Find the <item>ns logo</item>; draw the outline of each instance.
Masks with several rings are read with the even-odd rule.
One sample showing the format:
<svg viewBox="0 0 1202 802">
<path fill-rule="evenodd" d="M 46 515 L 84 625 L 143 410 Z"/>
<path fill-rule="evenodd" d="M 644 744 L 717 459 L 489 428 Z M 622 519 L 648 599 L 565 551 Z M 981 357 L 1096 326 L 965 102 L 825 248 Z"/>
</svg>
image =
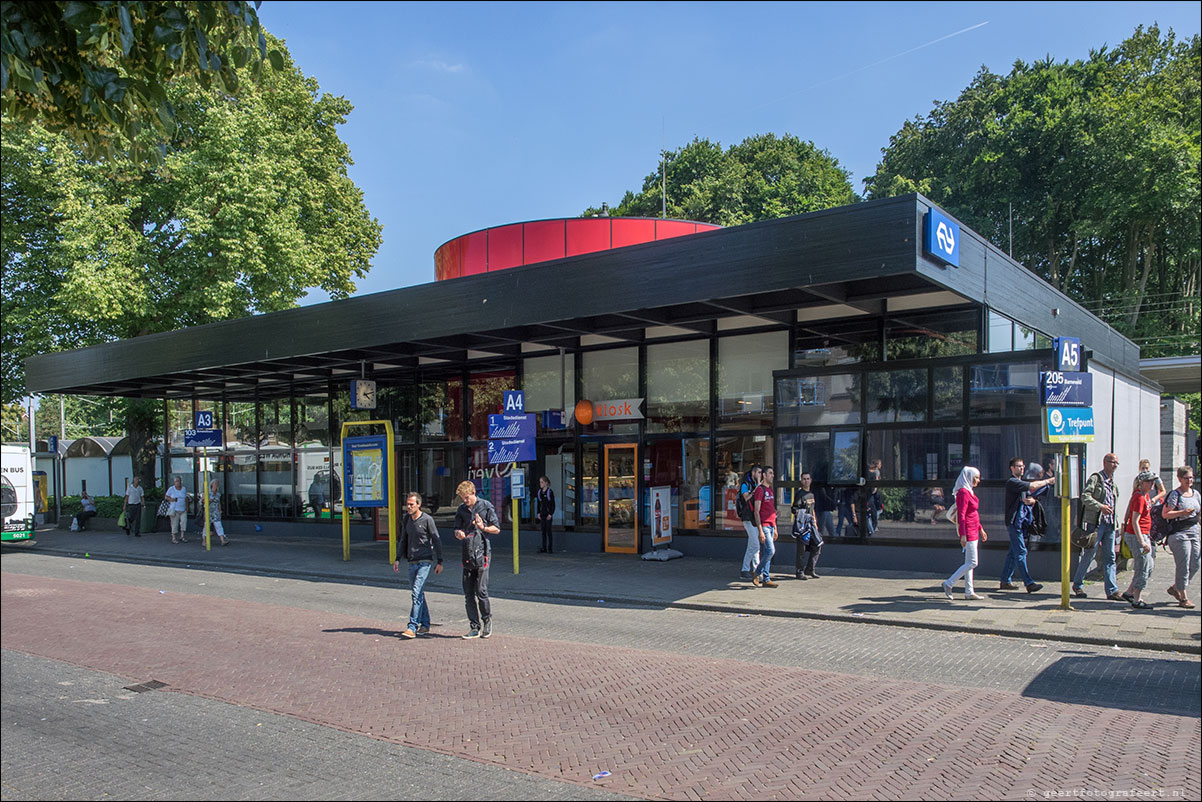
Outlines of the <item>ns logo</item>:
<svg viewBox="0 0 1202 802">
<path fill-rule="evenodd" d="M 946 222 L 940 221 L 936 233 L 936 239 L 940 249 L 950 256 L 954 253 L 956 244 L 955 233 Z"/>
</svg>

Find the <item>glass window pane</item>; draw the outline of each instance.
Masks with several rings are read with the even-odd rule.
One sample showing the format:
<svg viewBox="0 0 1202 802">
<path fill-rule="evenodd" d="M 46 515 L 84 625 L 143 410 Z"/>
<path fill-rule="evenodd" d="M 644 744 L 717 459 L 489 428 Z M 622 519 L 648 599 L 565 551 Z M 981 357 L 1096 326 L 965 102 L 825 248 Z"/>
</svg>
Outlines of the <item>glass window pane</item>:
<svg viewBox="0 0 1202 802">
<path fill-rule="evenodd" d="M 300 507 L 300 516 L 307 518 L 332 518 L 335 500 L 341 497 L 341 482 L 339 477 L 335 476 L 331 468 L 331 457 L 329 447 L 323 444 L 310 441 L 299 445 L 296 450 L 296 476 L 295 495 Z"/>
<path fill-rule="evenodd" d="M 782 482 L 799 482 L 803 473 L 809 473 L 814 481 L 822 483 L 829 481 L 830 447 L 831 434 L 827 432 L 800 433 L 784 434 L 779 436 L 780 453 L 777 477 Z"/>
<path fill-rule="evenodd" d="M 1010 459 L 1021 456 L 1029 465 L 1043 465 L 1054 464 L 1054 446 L 1043 444 L 1040 423 L 1002 426 L 973 426 L 970 430 L 971 455 L 970 464 L 980 469 L 983 479 L 1006 480 L 1010 475 L 1008 467 Z"/>
<path fill-rule="evenodd" d="M 709 429 L 710 386 L 709 341 L 694 341 L 653 345 L 647 346 L 647 432 L 695 432 Z"/>
<path fill-rule="evenodd" d="M 988 352 L 993 353 L 1007 352 L 1013 350 L 1013 325 L 1009 318 L 990 310 L 988 329 Z"/>
<path fill-rule="evenodd" d="M 417 419 L 417 386 L 412 384 L 384 385 L 379 387 L 378 395 L 380 407 L 379 415 L 393 421 L 395 443 L 415 443 L 415 431 Z"/>
<path fill-rule="evenodd" d="M 880 460 L 880 480 L 892 481 L 954 480 L 962 467 L 962 430 L 958 428 L 938 429 L 908 429 L 870 430 L 867 434 L 868 459 L 870 464 L 875 460 Z"/>
<path fill-rule="evenodd" d="M 462 381 L 458 379 L 447 379 L 419 384 L 419 420 L 421 427 L 421 436 L 423 441 L 453 441 L 462 439 Z"/>
<path fill-rule="evenodd" d="M 777 382 L 777 426 L 839 425 L 860 423 L 860 374 L 832 374 L 830 375 L 784 378 Z"/>
<path fill-rule="evenodd" d="M 513 464 L 489 465 L 487 447 L 482 445 L 468 447 L 468 478 L 476 485 L 478 497 L 491 501 L 503 526 L 512 524 L 512 510 L 510 490 L 510 476 L 512 472 Z M 531 484 L 537 488 L 537 478 L 531 477 L 528 472 L 527 477 L 528 492 Z M 520 507 L 520 516 L 524 511 L 521 507 L 528 505 L 530 491 L 526 501 Z"/>
<path fill-rule="evenodd" d="M 423 509 L 434 517 L 440 530 L 451 526 L 459 501 L 455 494 L 455 488 L 467 476 L 463 462 L 462 450 L 458 445 L 433 448 L 424 448 L 419 450 L 419 464 L 418 491 L 423 497 Z"/>
<path fill-rule="evenodd" d="M 582 388 L 583 398 L 595 403 L 603 401 L 638 398 L 639 378 L 638 349 L 631 347 L 589 352 L 582 354 Z M 637 433 L 639 425 L 635 422 L 615 421 L 595 421 L 581 430 L 586 433 L 606 433 L 629 434 Z"/>
<path fill-rule="evenodd" d="M 765 435 L 723 437 L 717 438 L 715 451 L 717 468 L 717 474 L 721 481 L 720 488 L 722 511 L 716 514 L 721 515 L 721 528 L 728 530 L 742 530 L 742 524 L 735 511 L 735 502 L 738 487 L 744 474 L 754 465 L 773 464 L 773 439 Z"/>
<path fill-rule="evenodd" d="M 261 506 L 260 514 L 266 518 L 285 518 L 293 516 L 293 503 L 294 487 L 292 450 L 273 446 L 260 449 L 259 458 Z"/>
<path fill-rule="evenodd" d="M 761 429 L 771 427 L 774 397 L 772 371 L 788 369 L 788 333 L 782 331 L 720 338 L 718 342 L 718 392 L 719 428 L 728 429 L 748 428 Z"/>
<path fill-rule="evenodd" d="M 833 438 L 832 460 L 829 468 L 829 482 L 837 484 L 842 483 L 852 483 L 858 481 L 860 473 L 860 432 L 856 430 L 834 431 Z M 816 482 L 828 481 L 814 476 Z"/>
<path fill-rule="evenodd" d="M 1040 410 L 1038 380 L 1039 371 L 1047 368 L 1036 362 L 972 365 L 970 377 L 970 415 L 974 418 L 990 418 L 1024 416 L 1037 416 Z"/>
<path fill-rule="evenodd" d="M 526 410 L 532 412 L 562 409 L 569 414 L 575 405 L 575 354 L 565 353 L 561 362 L 560 354 L 526 358 L 523 364 L 523 382 Z"/>
<path fill-rule="evenodd" d="M 977 345 L 980 316 L 979 309 L 974 307 L 949 310 L 924 311 L 918 310 L 904 313 L 899 317 L 889 319 L 887 326 L 887 359 L 892 360 L 944 357 L 975 354 L 978 350 Z"/>
<path fill-rule="evenodd" d="M 927 370 L 915 369 L 868 373 L 867 396 L 867 419 L 869 423 L 912 421 L 926 420 L 927 402 Z"/>
<path fill-rule="evenodd" d="M 600 449 L 598 443 L 584 443 L 582 447 L 582 460 L 580 482 L 581 491 L 580 500 L 580 519 L 582 524 L 589 525 L 599 525 L 600 473 Z"/>
<path fill-rule="evenodd" d="M 933 368 L 933 393 L 934 419 L 938 421 L 943 420 L 960 420 L 963 416 L 963 380 L 964 370 L 962 366 L 948 366 Z"/>
<path fill-rule="evenodd" d="M 650 488 L 667 486 L 671 488 L 671 501 L 670 518 L 673 527 L 689 529 L 708 528 L 711 522 L 712 494 L 709 482 L 709 438 L 692 438 L 681 440 L 662 440 L 649 443 L 645 452 L 645 460 L 650 463 L 650 478 L 644 485 L 642 518 L 645 525 L 651 526 Z"/>
<path fill-rule="evenodd" d="M 504 392 L 516 389 L 516 373 L 512 371 L 473 372 L 469 377 L 468 400 L 468 407 L 471 411 L 469 439 L 476 440 L 487 440 L 489 415 L 502 413 L 504 409 Z"/>
<path fill-rule="evenodd" d="M 1025 350 L 1033 350 L 1036 346 L 1036 333 L 1034 329 L 1015 323 L 1015 343 L 1014 350 L 1018 351 Z"/>
<path fill-rule="evenodd" d="M 290 399 L 276 399 L 260 403 L 261 430 L 265 443 L 275 446 L 292 446 L 291 403 Z"/>
</svg>

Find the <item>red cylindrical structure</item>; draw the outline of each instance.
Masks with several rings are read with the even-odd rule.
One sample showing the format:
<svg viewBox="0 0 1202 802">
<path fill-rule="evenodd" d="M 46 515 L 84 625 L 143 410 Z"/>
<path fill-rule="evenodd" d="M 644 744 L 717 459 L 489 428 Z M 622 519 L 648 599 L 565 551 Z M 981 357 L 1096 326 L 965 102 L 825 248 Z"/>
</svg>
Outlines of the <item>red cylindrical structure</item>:
<svg viewBox="0 0 1202 802">
<path fill-rule="evenodd" d="M 543 220 L 512 224 L 485 229 L 460 236 L 443 244 L 435 252 L 436 280 L 442 280 L 499 270 L 578 255 L 698 233 L 722 228 L 716 225 L 689 221 L 650 218 L 594 217 Z"/>
</svg>

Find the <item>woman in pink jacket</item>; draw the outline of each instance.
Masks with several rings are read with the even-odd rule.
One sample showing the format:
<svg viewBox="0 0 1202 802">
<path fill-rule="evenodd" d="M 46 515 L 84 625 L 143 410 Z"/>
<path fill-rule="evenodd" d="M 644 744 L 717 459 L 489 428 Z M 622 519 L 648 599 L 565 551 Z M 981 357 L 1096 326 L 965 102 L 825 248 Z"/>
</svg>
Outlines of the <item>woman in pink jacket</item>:
<svg viewBox="0 0 1202 802">
<path fill-rule="evenodd" d="M 975 593 L 973 587 L 973 571 L 978 563 L 978 541 L 983 542 L 987 540 L 987 534 L 980 524 L 979 509 L 979 501 L 973 489 L 980 483 L 980 473 L 977 468 L 965 466 L 962 470 L 953 490 L 957 513 L 957 520 L 960 542 L 965 558 L 964 564 L 946 581 L 942 583 L 942 589 L 949 600 L 953 599 L 953 587 L 962 575 L 965 581 L 965 599 L 976 600 L 983 598 Z"/>
</svg>

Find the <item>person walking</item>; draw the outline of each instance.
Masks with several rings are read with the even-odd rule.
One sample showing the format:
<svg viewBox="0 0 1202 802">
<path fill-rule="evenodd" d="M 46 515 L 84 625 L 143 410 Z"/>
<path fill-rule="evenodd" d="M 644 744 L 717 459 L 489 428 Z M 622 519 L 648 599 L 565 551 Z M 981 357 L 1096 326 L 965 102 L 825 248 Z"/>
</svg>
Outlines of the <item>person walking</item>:
<svg viewBox="0 0 1202 802">
<path fill-rule="evenodd" d="M 500 526 L 494 506 L 488 501 L 477 496 L 475 484 L 466 480 L 458 485 L 456 492 L 462 502 L 455 513 L 455 537 L 462 542 L 463 578 L 466 611 L 471 630 L 464 635 L 463 639 L 489 638 L 492 633 L 492 616 L 490 602 L 487 591 L 489 562 L 491 551 L 489 536 L 500 532 Z"/>
<path fill-rule="evenodd" d="M 744 476 L 737 491 L 736 502 L 736 510 L 748 537 L 740 575 L 741 579 L 751 579 L 757 573 L 760 548 L 759 534 L 754 524 L 752 509 L 752 497 L 759 485 L 762 477 L 762 469 L 754 463 Z"/>
<path fill-rule="evenodd" d="M 966 600 L 978 600 L 982 598 L 973 591 L 973 571 L 978 563 L 978 542 L 986 542 L 988 533 L 980 526 L 979 509 L 979 500 L 975 493 L 975 487 L 980 483 L 980 472 L 976 467 L 966 466 L 962 470 L 953 489 L 957 512 L 957 523 L 960 541 L 965 557 L 964 563 L 949 579 L 942 583 L 943 592 L 950 601 L 953 597 L 953 587 L 960 578 L 964 578 Z"/>
<path fill-rule="evenodd" d="M 1082 493 L 1082 525 L 1088 530 L 1097 529 L 1097 539 L 1093 548 L 1083 552 L 1073 578 L 1071 587 L 1074 597 L 1088 597 L 1082 586 L 1091 563 L 1096 559 L 1103 576 L 1104 593 L 1108 600 L 1125 601 L 1118 592 L 1116 575 L 1115 544 L 1116 515 L 1115 510 L 1117 495 L 1113 476 L 1120 462 L 1115 454 L 1109 453 L 1104 456 L 1102 470 L 1091 474 Z"/>
<path fill-rule="evenodd" d="M 772 466 L 763 466 L 761 473 L 761 483 L 753 494 L 753 517 L 759 544 L 759 564 L 752 581 L 756 587 L 776 588 L 778 584 L 770 579 L 770 571 L 771 561 L 775 551 L 775 543 L 777 539 L 775 498 L 773 486 L 774 470 Z"/>
<path fill-rule="evenodd" d="M 793 533 L 796 544 L 795 573 L 796 578 L 804 580 L 821 578 L 816 573 L 816 565 L 822 549 L 823 543 L 821 532 L 820 520 L 816 512 L 816 499 L 814 494 L 809 492 L 810 474 L 802 474 L 802 492 L 798 494 L 792 509 L 793 517 Z M 802 561 L 803 552 L 807 555 L 804 567 Z"/>
<path fill-rule="evenodd" d="M 210 481 L 209 492 L 209 511 L 208 509 L 209 522 L 213 530 L 217 535 L 222 546 L 229 546 L 229 539 L 225 536 L 222 522 L 220 485 L 218 479 L 214 479 Z"/>
<path fill-rule="evenodd" d="M 125 516 L 127 536 L 141 537 L 141 527 L 142 509 L 144 498 L 144 491 L 141 485 L 140 477 L 134 476 L 126 490 L 123 500 L 123 512 Z"/>
<path fill-rule="evenodd" d="M 173 485 L 166 490 L 165 498 L 168 502 L 172 539 L 172 543 L 187 542 L 185 535 L 187 519 L 186 503 L 187 499 L 187 492 L 182 485 L 182 476 L 176 475 L 173 480 Z"/>
<path fill-rule="evenodd" d="M 411 590 L 411 609 L 407 628 L 401 634 L 401 638 L 412 639 L 421 634 L 428 634 L 431 626 L 429 610 L 425 597 L 424 589 L 432 567 L 435 574 L 443 572 L 443 557 L 440 536 L 433 518 L 421 509 L 422 497 L 416 492 L 409 492 L 406 497 L 406 514 L 402 520 L 400 539 L 397 545 L 397 559 L 393 564 L 393 571 L 399 573 L 401 555 L 405 556 L 408 563 L 408 573 Z"/>
<path fill-rule="evenodd" d="M 539 478 L 539 489 L 536 494 L 536 516 L 539 520 L 541 531 L 541 542 L 540 553 L 553 553 L 552 540 L 552 528 L 554 513 L 556 508 L 555 495 L 550 486 L 549 478 L 544 475 Z"/>
<path fill-rule="evenodd" d="M 1151 462 L 1148 458 L 1139 459 L 1137 476 L 1133 482 L 1133 492 L 1139 488 L 1141 481 L 1138 474 L 1146 472 L 1151 472 L 1155 480 L 1151 490 L 1148 495 L 1150 505 L 1154 505 L 1164 499 L 1167 495 L 1167 491 L 1164 483 L 1160 476 L 1153 471 L 1151 467 Z"/>
<path fill-rule="evenodd" d="M 1000 590 L 1016 590 L 1018 586 L 1011 581 L 1017 567 L 1029 595 L 1042 590 L 1043 586 L 1034 581 L 1029 571 L 1027 561 L 1026 528 L 1031 519 L 1031 511 L 1037 501 L 1032 494 L 1054 483 L 1054 479 L 1043 479 L 1028 481 L 1024 479 L 1025 461 L 1020 457 L 1013 457 L 1008 465 L 1012 476 L 1007 480 L 1005 491 L 1005 504 L 1009 549 L 1005 559 L 1000 580 Z"/>
<path fill-rule="evenodd" d="M 1174 558 L 1175 568 L 1175 582 L 1168 589 L 1168 594 L 1177 600 L 1181 608 L 1194 608 L 1195 604 L 1188 599 L 1188 584 L 1199 571 L 1200 555 L 1200 502 L 1198 490 L 1193 489 L 1194 471 L 1189 465 L 1178 467 L 1176 473 L 1180 485 L 1168 494 L 1164 503 L 1163 517 L 1172 524 L 1173 531 L 1168 538 L 1168 544 Z"/>
<path fill-rule="evenodd" d="M 1150 509 L 1151 493 L 1155 487 L 1156 475 L 1149 470 L 1137 474 L 1135 487 L 1128 504 L 1124 518 L 1124 538 L 1133 557 L 1134 563 L 1132 580 L 1127 590 L 1121 596 L 1136 609 L 1146 609 L 1150 607 L 1141 597 L 1143 589 L 1147 586 L 1154 568 L 1155 550 L 1150 539 L 1151 529 L 1151 518 Z"/>
</svg>

